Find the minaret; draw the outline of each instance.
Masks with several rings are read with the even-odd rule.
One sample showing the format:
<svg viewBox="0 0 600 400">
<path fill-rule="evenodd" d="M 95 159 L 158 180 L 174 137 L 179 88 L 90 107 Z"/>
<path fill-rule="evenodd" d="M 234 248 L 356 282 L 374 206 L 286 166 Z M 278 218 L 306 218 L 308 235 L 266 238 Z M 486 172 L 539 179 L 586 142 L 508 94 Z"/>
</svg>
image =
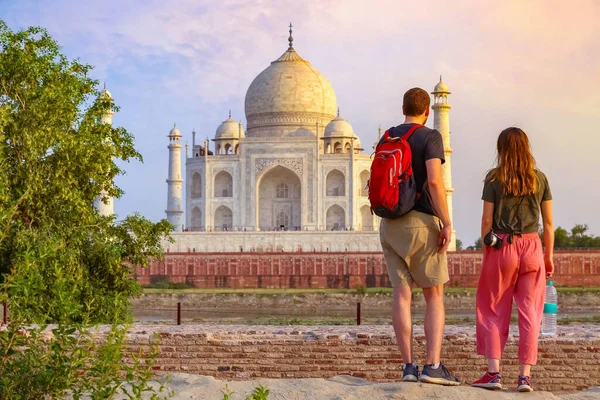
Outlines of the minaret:
<svg viewBox="0 0 600 400">
<path fill-rule="evenodd" d="M 112 216 L 114 213 L 114 199 L 107 195 L 106 191 L 102 191 L 99 196 L 97 196 L 94 202 L 94 206 L 98 211 L 101 216 Z M 101 124 L 107 124 L 112 125 L 112 118 L 114 113 L 111 108 L 110 110 L 106 111 L 101 118 Z M 112 101 L 112 97 L 110 93 L 106 88 L 106 86 L 104 83 L 104 87 L 99 96 L 102 100 Z M 101 199 L 105 199 L 106 203 Z"/>
<path fill-rule="evenodd" d="M 443 179 L 446 189 L 447 198 L 450 220 L 453 221 L 452 195 L 454 190 L 452 186 L 451 167 L 451 159 L 452 149 L 450 143 L 449 112 L 451 108 L 448 102 L 449 88 L 442 82 L 442 78 L 440 75 L 440 81 L 435 87 L 432 93 L 434 97 L 434 102 L 432 108 L 434 111 L 434 128 L 441 133 L 443 140 L 445 156 L 445 162 L 442 166 Z M 453 230 L 451 242 L 448 249 L 450 251 L 456 251 L 456 232 Z"/>
<path fill-rule="evenodd" d="M 181 177 L 181 146 L 180 142 L 181 136 L 180 132 L 175 125 L 169 134 L 169 164 L 168 177 L 166 181 L 168 185 L 167 213 L 167 219 L 174 227 L 174 232 L 181 232 L 183 227 L 182 193 L 182 186 L 183 180 Z"/>
</svg>

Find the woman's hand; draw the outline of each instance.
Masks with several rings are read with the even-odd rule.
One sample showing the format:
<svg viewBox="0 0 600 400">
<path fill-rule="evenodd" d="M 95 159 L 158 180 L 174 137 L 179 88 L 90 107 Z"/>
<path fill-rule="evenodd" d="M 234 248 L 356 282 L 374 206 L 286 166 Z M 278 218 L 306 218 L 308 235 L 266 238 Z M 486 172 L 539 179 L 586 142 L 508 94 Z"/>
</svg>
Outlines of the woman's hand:
<svg viewBox="0 0 600 400">
<path fill-rule="evenodd" d="M 546 271 L 546 276 L 547 278 L 551 278 L 553 276 L 554 272 L 554 266 L 553 257 L 551 256 L 545 256 L 544 262 Z"/>
</svg>

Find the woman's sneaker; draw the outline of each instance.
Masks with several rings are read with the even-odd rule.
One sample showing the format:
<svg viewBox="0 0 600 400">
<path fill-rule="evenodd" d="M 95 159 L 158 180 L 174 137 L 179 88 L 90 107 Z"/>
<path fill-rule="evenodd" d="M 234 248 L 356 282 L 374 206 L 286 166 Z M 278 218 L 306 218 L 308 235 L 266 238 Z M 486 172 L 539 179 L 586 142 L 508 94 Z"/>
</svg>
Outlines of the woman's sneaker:
<svg viewBox="0 0 600 400">
<path fill-rule="evenodd" d="M 534 391 L 533 387 L 530 382 L 530 377 L 526 376 L 519 376 L 518 383 L 518 391 L 521 392 L 530 392 Z"/>
<path fill-rule="evenodd" d="M 423 368 L 423 370 L 419 380 L 425 383 L 430 383 L 443 385 L 450 386 L 457 386 L 461 384 L 460 380 L 453 376 L 441 362 L 437 369 L 430 364 L 426 364 Z"/>
<path fill-rule="evenodd" d="M 491 374 L 488 372 L 482 376 L 479 380 L 474 381 L 472 384 L 473 387 L 477 387 L 489 389 L 494 390 L 502 390 L 502 378 L 500 374 Z"/>
<path fill-rule="evenodd" d="M 413 363 L 414 364 L 405 364 L 403 370 L 403 382 L 418 382 L 419 372 L 418 367 L 417 365 Z"/>
</svg>

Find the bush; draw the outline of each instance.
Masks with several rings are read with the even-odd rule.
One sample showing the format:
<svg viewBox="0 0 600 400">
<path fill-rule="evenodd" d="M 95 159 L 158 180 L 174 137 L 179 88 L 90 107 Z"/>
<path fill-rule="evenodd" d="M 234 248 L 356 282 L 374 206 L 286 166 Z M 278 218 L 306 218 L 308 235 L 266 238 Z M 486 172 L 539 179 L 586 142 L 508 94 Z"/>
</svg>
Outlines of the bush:
<svg viewBox="0 0 600 400">
<path fill-rule="evenodd" d="M 149 354 L 130 354 L 130 365 L 123 365 L 123 346 L 127 327 L 113 325 L 101 343 L 93 333 L 94 329 L 86 325 L 68 326 L 61 324 L 53 327 L 41 326 L 17 328 L 15 324 L 10 324 L 7 330 L 0 332 L 0 399 L 50 399 L 70 397 L 74 399 L 89 398 L 93 400 L 111 399 L 116 395 L 130 399 L 141 399 L 144 394 L 146 398 L 163 399 L 170 397 L 171 393 L 164 383 L 154 382 L 152 376 L 152 365 L 156 352 Z"/>
</svg>

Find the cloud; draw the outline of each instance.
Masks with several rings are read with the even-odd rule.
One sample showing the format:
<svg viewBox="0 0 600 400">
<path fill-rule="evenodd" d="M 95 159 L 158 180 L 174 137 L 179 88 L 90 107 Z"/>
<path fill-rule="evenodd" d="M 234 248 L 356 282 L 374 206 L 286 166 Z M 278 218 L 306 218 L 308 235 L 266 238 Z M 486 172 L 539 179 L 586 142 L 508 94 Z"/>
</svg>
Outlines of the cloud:
<svg viewBox="0 0 600 400">
<path fill-rule="evenodd" d="M 244 95 L 252 80 L 287 48 L 288 22 L 294 22 L 294 47 L 330 80 L 335 88 L 343 117 L 349 120 L 366 148 L 375 140 L 379 124 L 388 127 L 401 122 L 400 108 L 403 91 L 416 85 L 432 90 L 440 73 L 453 92 L 451 118 L 456 228 L 460 238 L 472 243 L 477 232 L 481 178 L 493 161 L 495 137 L 501 129 L 514 123 L 524 127 L 531 137 L 541 165 L 548 170 L 557 201 L 556 221 L 568 225 L 585 221 L 600 235 L 600 218 L 592 212 L 600 195 L 589 183 L 596 179 L 593 162 L 600 139 L 593 129 L 600 124 L 600 39 L 596 22 L 600 17 L 600 2 L 581 0 L 575 5 L 564 1 L 526 1 L 485 2 L 461 0 L 424 2 L 307 0 L 303 1 L 184 0 L 167 2 L 155 0 L 84 2 L 61 0 L 50 2 L 23 0 L 0 4 L 0 12 L 12 27 L 44 25 L 63 46 L 69 57 L 77 56 L 96 66 L 95 76 L 108 82 L 111 91 L 123 108 L 114 121 L 135 132 L 147 164 L 128 166 L 128 176 L 119 181 L 128 194 L 116 205 L 126 212 L 139 210 L 155 219 L 163 216 L 167 157 L 165 136 L 175 119 L 185 135 L 195 126 L 200 138 L 212 135 L 231 107 L 235 119 L 242 119 Z M 577 208 L 569 204 L 573 187 L 584 193 Z M 147 193 L 162 193 L 150 200 Z"/>
</svg>

